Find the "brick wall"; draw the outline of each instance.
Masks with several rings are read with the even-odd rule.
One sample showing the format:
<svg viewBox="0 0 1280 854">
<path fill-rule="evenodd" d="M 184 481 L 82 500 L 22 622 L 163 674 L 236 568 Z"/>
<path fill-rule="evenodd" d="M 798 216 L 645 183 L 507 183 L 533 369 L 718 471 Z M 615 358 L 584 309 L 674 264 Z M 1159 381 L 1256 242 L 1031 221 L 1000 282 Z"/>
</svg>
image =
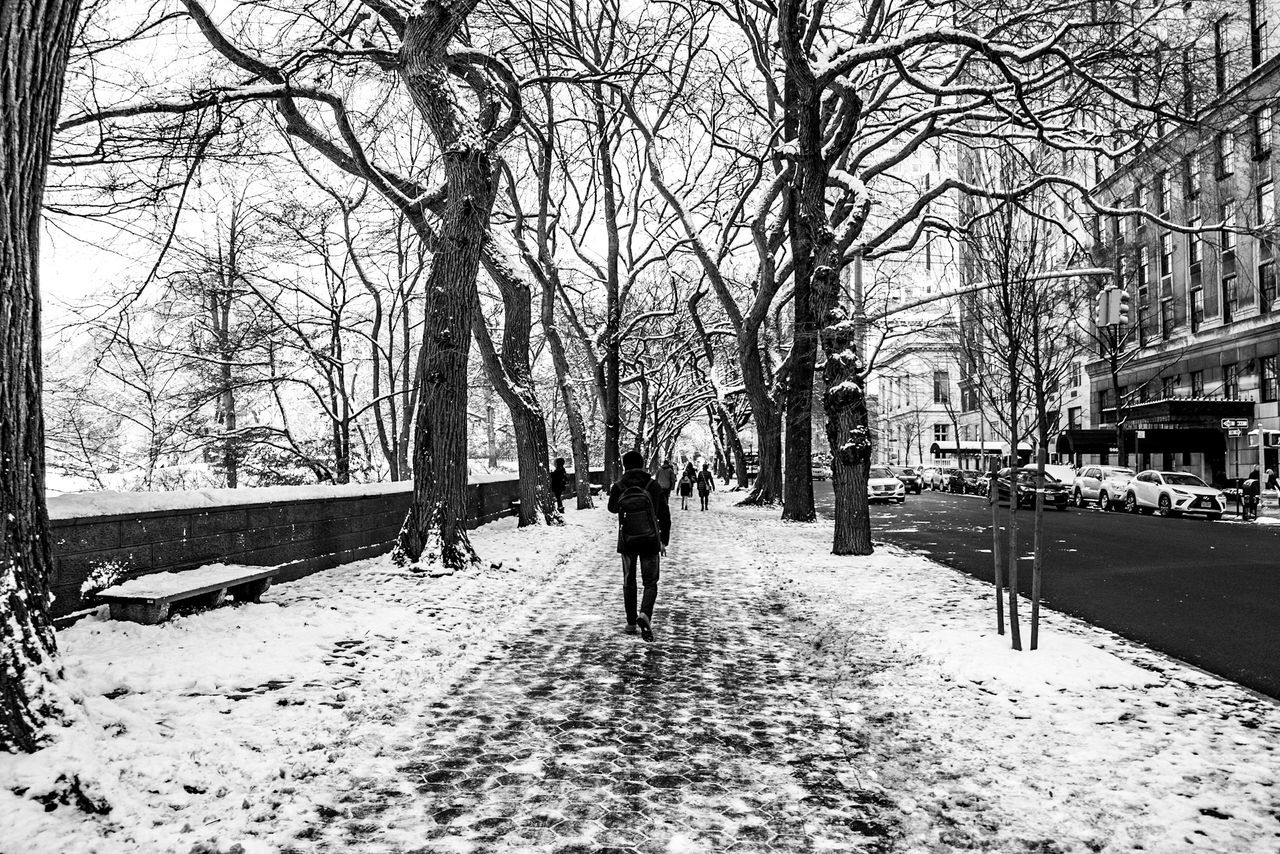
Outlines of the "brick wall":
<svg viewBox="0 0 1280 854">
<path fill-rule="evenodd" d="M 214 562 L 284 567 L 277 580 L 294 580 L 312 572 L 388 552 L 406 516 L 411 494 L 407 491 L 363 496 L 346 496 L 61 519 L 51 521 L 55 561 L 53 617 L 63 617 L 92 606 L 82 600 L 80 589 L 90 572 L 99 565 L 116 562 L 132 576 L 194 568 Z M 468 514 L 472 528 L 512 514 L 512 502 L 518 498 L 518 482 L 513 479 L 468 485 Z M 592 472 L 592 482 L 599 482 L 600 472 Z"/>
</svg>

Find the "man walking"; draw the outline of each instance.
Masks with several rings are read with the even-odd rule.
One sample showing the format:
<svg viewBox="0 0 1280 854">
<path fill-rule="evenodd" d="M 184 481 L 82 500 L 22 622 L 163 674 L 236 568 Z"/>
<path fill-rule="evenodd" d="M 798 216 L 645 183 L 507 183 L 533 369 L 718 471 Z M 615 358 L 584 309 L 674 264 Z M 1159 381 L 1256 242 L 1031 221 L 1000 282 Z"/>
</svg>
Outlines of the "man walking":
<svg viewBox="0 0 1280 854">
<path fill-rule="evenodd" d="M 669 505 L 669 497 L 675 486 L 677 478 L 673 463 L 668 457 L 659 468 L 654 476 L 655 481 L 663 492 L 663 501 Z"/>
<path fill-rule="evenodd" d="M 652 620 L 659 578 L 660 557 L 669 541 L 671 522 L 669 508 L 662 489 L 644 468 L 644 458 L 639 452 L 629 451 L 621 457 L 625 470 L 621 478 L 611 486 L 607 509 L 619 516 L 618 552 L 622 555 L 624 608 L 626 613 L 628 633 L 634 633 L 638 625 L 643 640 L 653 641 Z M 637 610 L 636 578 L 638 564 L 643 584 L 643 597 Z"/>
</svg>

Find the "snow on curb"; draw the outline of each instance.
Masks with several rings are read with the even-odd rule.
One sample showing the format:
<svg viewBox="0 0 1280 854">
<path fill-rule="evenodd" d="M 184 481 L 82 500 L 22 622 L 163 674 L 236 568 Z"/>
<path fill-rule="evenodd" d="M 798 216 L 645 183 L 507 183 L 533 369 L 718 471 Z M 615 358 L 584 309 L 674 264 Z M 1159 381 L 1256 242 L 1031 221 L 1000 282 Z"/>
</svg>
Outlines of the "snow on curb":
<svg viewBox="0 0 1280 854">
<path fill-rule="evenodd" d="M 565 528 L 516 529 L 514 520 L 503 520 L 471 533 L 484 564 L 479 570 L 438 577 L 395 567 L 385 558 L 360 561 L 271 588 L 261 604 L 219 608 L 152 627 L 91 617 L 59 633 L 67 690 L 78 701 L 75 723 L 60 732 L 54 744 L 32 756 L 0 755 L 0 851 L 19 839 L 22 854 L 49 852 L 190 851 L 199 844 L 218 852 L 238 844 L 246 854 L 274 851 L 315 821 L 315 806 L 337 799 L 337 790 L 353 773 L 375 776 L 397 760 L 382 753 L 387 745 L 402 743 L 430 716 L 428 707 L 471 665 L 528 618 L 528 610 L 548 594 L 558 568 L 580 548 L 599 539 L 609 522 L 603 513 L 570 513 Z M 110 814 L 98 818 L 64 806 L 47 813 L 38 797 L 76 775 L 112 805 Z"/>
</svg>

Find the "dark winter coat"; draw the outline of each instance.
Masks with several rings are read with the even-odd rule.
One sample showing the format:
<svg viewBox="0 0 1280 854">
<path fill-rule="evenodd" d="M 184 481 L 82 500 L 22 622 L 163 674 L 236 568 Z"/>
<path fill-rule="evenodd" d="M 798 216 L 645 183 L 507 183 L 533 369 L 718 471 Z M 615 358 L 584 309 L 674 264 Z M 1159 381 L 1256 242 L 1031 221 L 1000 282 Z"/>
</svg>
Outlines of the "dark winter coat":
<svg viewBox="0 0 1280 854">
<path fill-rule="evenodd" d="M 694 479 L 687 474 L 685 474 L 679 482 L 679 495 L 685 497 L 692 496 L 694 487 Z"/>
<path fill-rule="evenodd" d="M 714 475 L 708 470 L 703 470 L 698 473 L 697 480 L 697 486 L 700 494 L 707 494 L 714 490 Z"/>
<path fill-rule="evenodd" d="M 607 509 L 612 513 L 618 513 L 617 505 L 623 491 L 634 486 L 644 486 L 648 492 L 657 518 L 662 546 L 666 546 L 669 542 L 671 526 L 670 510 L 663 491 L 647 472 L 642 469 L 632 469 L 626 471 L 619 480 L 610 487 Z M 635 552 L 643 556 L 650 556 L 659 553 L 659 544 L 655 541 L 651 547 Z M 621 530 L 619 533 L 617 552 L 625 553 L 622 547 Z"/>
<path fill-rule="evenodd" d="M 561 467 L 552 470 L 550 474 L 550 483 L 553 493 L 557 495 L 562 495 L 566 488 L 568 479 L 567 471 Z"/>
<path fill-rule="evenodd" d="M 658 470 L 654 477 L 655 480 L 664 491 L 668 493 L 674 489 L 677 480 L 675 470 L 673 466 L 669 464 L 664 464 Z"/>
</svg>

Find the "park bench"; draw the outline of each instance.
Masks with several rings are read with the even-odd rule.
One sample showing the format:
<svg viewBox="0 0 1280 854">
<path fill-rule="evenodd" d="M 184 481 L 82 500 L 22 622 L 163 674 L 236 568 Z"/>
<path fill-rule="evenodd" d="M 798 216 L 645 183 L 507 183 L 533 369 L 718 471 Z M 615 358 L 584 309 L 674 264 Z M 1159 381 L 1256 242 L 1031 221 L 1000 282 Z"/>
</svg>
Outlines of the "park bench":
<svg viewBox="0 0 1280 854">
<path fill-rule="evenodd" d="M 138 577 L 98 592 L 95 599 L 109 605 L 111 619 L 156 625 L 167 620 L 174 605 L 195 609 L 211 608 L 222 604 L 229 595 L 239 602 L 257 602 L 269 588 L 273 578 L 279 571 L 278 567 L 231 565 L 218 564 L 180 572 L 155 573 Z"/>
</svg>

